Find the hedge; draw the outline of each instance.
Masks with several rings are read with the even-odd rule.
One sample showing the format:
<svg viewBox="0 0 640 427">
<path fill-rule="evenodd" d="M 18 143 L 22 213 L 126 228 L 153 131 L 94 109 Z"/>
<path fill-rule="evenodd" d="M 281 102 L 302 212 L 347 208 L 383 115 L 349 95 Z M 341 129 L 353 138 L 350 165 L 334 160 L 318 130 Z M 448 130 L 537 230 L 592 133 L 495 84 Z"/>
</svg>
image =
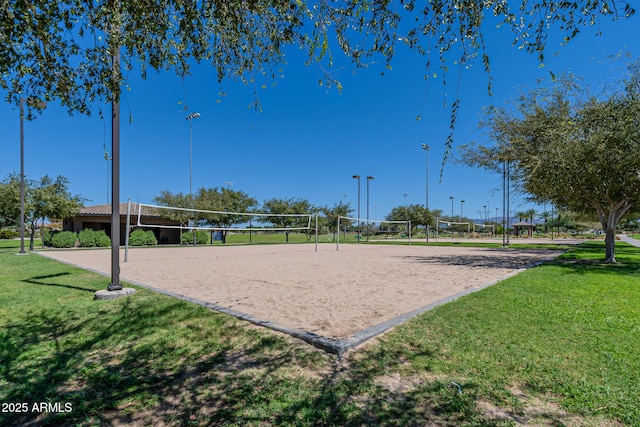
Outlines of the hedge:
<svg viewBox="0 0 640 427">
<path fill-rule="evenodd" d="M 158 244 L 157 239 L 153 231 L 149 230 L 136 229 L 130 234 L 129 239 L 129 246 L 153 246 Z"/>
<path fill-rule="evenodd" d="M 111 244 L 111 239 L 106 234 L 104 230 L 100 230 L 98 231 L 90 229 L 86 229 L 78 232 L 79 247 L 109 247 Z"/>
<path fill-rule="evenodd" d="M 196 235 L 196 244 L 209 244 L 209 235 L 206 231 L 202 230 L 197 230 Z M 193 244 L 193 232 L 189 231 L 181 234 L 180 239 L 181 243 L 186 245 Z"/>
<path fill-rule="evenodd" d="M 19 236 L 20 234 L 18 231 L 9 229 L 0 229 L 0 239 L 13 239 Z"/>
<path fill-rule="evenodd" d="M 76 233 L 69 231 L 60 231 L 58 232 L 46 233 L 51 235 L 50 242 L 50 246 L 57 248 L 70 248 L 75 247 L 78 239 Z M 46 244 L 46 238 L 45 241 Z"/>
</svg>

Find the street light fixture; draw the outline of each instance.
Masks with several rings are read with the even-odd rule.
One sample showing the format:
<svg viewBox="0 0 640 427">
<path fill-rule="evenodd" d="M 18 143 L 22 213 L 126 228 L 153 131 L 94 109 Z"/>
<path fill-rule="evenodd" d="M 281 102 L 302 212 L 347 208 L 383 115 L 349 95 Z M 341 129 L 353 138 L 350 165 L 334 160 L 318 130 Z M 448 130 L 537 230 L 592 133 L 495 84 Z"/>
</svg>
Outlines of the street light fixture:
<svg viewBox="0 0 640 427">
<path fill-rule="evenodd" d="M 360 175 L 353 175 L 352 177 L 353 179 L 357 179 L 358 186 L 357 193 L 357 206 L 358 226 L 358 238 L 357 240 L 359 244 L 360 240 L 360 191 Z"/>
<path fill-rule="evenodd" d="M 429 203 L 429 198 L 428 194 L 429 182 L 428 177 L 429 163 L 428 158 L 430 148 L 428 144 L 422 143 L 422 147 L 425 151 L 426 162 L 425 183 L 425 203 L 426 213 L 427 217 L 425 219 L 426 225 L 425 223 L 426 233 L 426 242 L 430 241 L 429 240 L 428 229 Z"/>
<path fill-rule="evenodd" d="M 367 214 L 367 241 L 369 241 L 369 181 L 373 180 L 375 178 L 372 176 L 368 176 L 366 177 L 367 181 L 367 187 L 366 191 L 367 191 L 366 197 L 367 211 L 366 216 Z"/>
<path fill-rule="evenodd" d="M 47 104 L 43 101 L 39 101 L 32 98 L 25 98 L 21 97 L 19 102 L 20 128 L 20 208 L 20 236 L 21 242 L 19 254 L 25 254 L 24 245 L 25 221 L 25 184 L 24 161 L 24 105 L 25 101 L 29 106 L 35 106 L 36 108 L 45 109 Z"/>
<path fill-rule="evenodd" d="M 190 203 L 192 208 L 194 207 L 192 189 L 192 182 L 193 160 L 193 142 L 193 119 L 201 118 L 201 114 L 197 112 L 188 114 L 184 119 L 189 120 L 190 136 L 190 145 L 189 149 L 190 153 L 190 166 L 189 187 Z M 194 226 L 193 231 L 193 245 L 196 246 L 196 237 L 195 220 L 192 221 Z"/>
</svg>

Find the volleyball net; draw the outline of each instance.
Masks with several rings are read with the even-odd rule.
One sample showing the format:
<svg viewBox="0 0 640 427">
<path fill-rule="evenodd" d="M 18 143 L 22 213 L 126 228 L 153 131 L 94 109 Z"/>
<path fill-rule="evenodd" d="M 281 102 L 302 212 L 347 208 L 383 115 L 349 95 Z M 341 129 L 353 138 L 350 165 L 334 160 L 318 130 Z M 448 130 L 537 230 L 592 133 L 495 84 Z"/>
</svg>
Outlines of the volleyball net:
<svg viewBox="0 0 640 427">
<path fill-rule="evenodd" d="M 460 234 L 464 233 L 466 227 L 467 238 L 470 238 L 471 224 L 468 222 L 457 222 L 445 220 L 436 219 L 436 238 L 437 240 L 440 234 L 441 224 L 447 226 L 443 229 L 450 233 L 453 239 L 455 232 Z"/>
<path fill-rule="evenodd" d="M 474 235 L 476 232 L 476 227 L 481 228 L 484 233 L 487 234 L 487 229 L 490 228 L 490 235 L 492 239 L 495 234 L 495 224 L 478 224 L 474 223 L 473 225 L 473 229 Z"/>
<path fill-rule="evenodd" d="M 343 241 L 347 241 L 347 231 L 355 234 L 355 240 L 359 241 L 368 241 L 369 237 L 383 235 L 391 235 L 395 234 L 402 238 L 407 238 L 410 245 L 411 243 L 411 221 L 394 221 L 358 218 L 343 216 L 338 216 L 337 223 L 336 249 L 339 250 L 340 238 L 341 232 L 343 236 Z"/>
<path fill-rule="evenodd" d="M 284 214 L 249 212 L 218 211 L 144 204 L 137 203 L 137 210 L 134 214 L 137 218 L 136 227 L 144 227 L 217 231 L 296 231 L 315 230 L 316 226 L 315 218 L 316 214 L 311 213 L 297 214 Z"/>
</svg>

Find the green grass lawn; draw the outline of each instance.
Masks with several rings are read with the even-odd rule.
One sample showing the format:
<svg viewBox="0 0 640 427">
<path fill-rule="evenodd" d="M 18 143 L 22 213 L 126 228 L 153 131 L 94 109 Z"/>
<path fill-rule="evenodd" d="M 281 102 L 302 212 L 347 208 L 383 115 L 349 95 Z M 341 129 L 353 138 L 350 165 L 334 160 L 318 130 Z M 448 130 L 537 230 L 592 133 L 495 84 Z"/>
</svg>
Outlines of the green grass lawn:
<svg viewBox="0 0 640 427">
<path fill-rule="evenodd" d="M 19 239 L 0 239 L 0 249 L 20 248 L 21 242 Z M 34 240 L 34 248 L 41 248 L 41 241 L 39 237 Z M 24 243 L 26 249 L 28 249 L 30 243 L 29 238 L 25 238 Z"/>
<path fill-rule="evenodd" d="M 640 306 L 640 249 L 617 243 L 617 265 L 603 265 L 604 245 L 600 242 L 584 244 L 558 258 L 488 288 L 432 310 L 339 359 L 293 339 L 186 302 L 141 289 L 130 298 L 108 301 L 93 301 L 93 291 L 106 288 L 106 278 L 35 255 L 15 256 L 15 249 L 0 249 L 0 402 L 0 425 L 103 425 L 135 423 L 139 425 L 405 425 L 473 426 L 514 425 L 521 419 L 537 425 L 562 426 L 640 425 Z M 40 412 L 39 402 L 59 403 L 60 412 Z M 27 403 L 27 412 L 17 413 L 15 403 Z"/>
</svg>

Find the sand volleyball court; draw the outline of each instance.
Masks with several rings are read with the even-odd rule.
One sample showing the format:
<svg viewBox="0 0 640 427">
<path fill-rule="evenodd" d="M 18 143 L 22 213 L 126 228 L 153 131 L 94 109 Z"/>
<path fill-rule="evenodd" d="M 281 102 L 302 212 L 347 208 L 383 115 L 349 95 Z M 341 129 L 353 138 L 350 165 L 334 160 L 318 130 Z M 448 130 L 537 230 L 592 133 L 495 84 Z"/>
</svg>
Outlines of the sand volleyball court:
<svg viewBox="0 0 640 427">
<path fill-rule="evenodd" d="M 129 250 L 128 262 L 121 262 L 121 280 L 150 288 L 213 308 L 259 324 L 289 333 L 328 350 L 340 353 L 427 309 L 492 284 L 521 270 L 558 255 L 559 251 L 453 247 L 349 244 L 340 246 L 339 252 L 334 244 L 319 244 L 317 253 L 310 244 L 275 245 L 133 248 Z M 111 271 L 110 250 L 57 250 L 39 253 L 45 256 L 108 275 Z"/>
</svg>

